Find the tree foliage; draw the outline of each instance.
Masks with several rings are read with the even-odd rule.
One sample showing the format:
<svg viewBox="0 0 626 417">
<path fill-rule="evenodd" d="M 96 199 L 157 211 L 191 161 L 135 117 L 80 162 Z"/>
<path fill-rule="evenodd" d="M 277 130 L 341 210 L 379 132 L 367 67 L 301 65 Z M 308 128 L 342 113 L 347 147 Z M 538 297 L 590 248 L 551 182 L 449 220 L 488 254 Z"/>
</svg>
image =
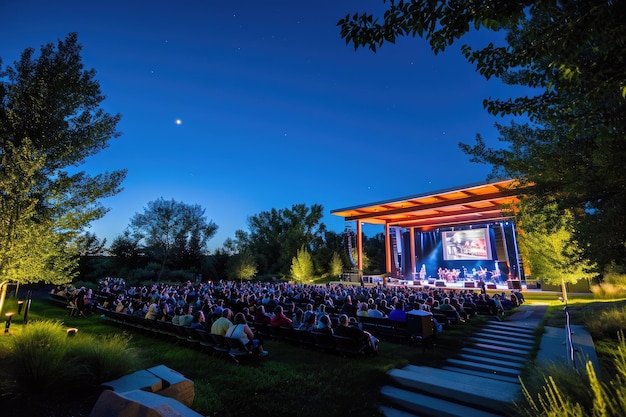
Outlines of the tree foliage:
<svg viewBox="0 0 626 417">
<path fill-rule="evenodd" d="M 0 273 L 22 283 L 37 281 L 61 283 L 70 281 L 75 274 L 78 263 L 76 236 L 93 221 L 103 216 L 107 210 L 98 200 L 117 194 L 126 173 L 122 170 L 104 173 L 93 176 L 77 169 L 86 159 L 107 147 L 110 139 L 120 136 L 115 130 L 120 116 L 107 114 L 99 107 L 104 98 L 95 77 L 95 70 L 84 70 L 76 34 L 70 34 L 56 45 L 50 44 L 42 46 L 38 57 L 32 48 L 26 49 L 13 67 L 0 68 L 0 218 L 3 227 L 0 233 Z"/>
<path fill-rule="evenodd" d="M 310 251 L 323 244 L 323 237 L 326 227 L 321 221 L 323 214 L 323 206 L 313 204 L 310 208 L 303 204 L 297 204 L 288 209 L 273 209 L 269 211 L 265 211 L 248 218 L 249 232 L 239 230 L 236 234 L 236 241 L 233 246 L 239 248 L 247 248 L 254 254 L 260 274 L 279 273 L 289 274 L 292 257 L 296 256 L 299 249 L 303 246 Z"/>
<path fill-rule="evenodd" d="M 227 267 L 229 277 L 240 281 L 253 279 L 257 272 L 256 262 L 252 254 L 248 249 L 241 252 L 230 256 Z"/>
<path fill-rule="evenodd" d="M 125 234 L 128 237 L 132 236 L 152 252 L 153 256 L 159 259 L 161 264 L 160 278 L 168 262 L 173 262 L 174 266 L 199 267 L 206 250 L 207 243 L 217 232 L 218 226 L 205 218 L 205 210 L 198 205 L 190 205 L 172 199 L 168 200 L 160 199 L 148 202 L 143 213 L 137 213 L 131 218 L 130 227 L 132 233 Z"/>
<path fill-rule="evenodd" d="M 474 145 L 461 144 L 461 148 L 476 161 L 493 165 L 492 177 L 516 178 L 535 185 L 527 192 L 538 200 L 536 209 L 554 201 L 561 212 L 571 212 L 573 225 L 572 241 L 577 241 L 587 257 L 603 266 L 614 260 L 620 264 L 626 263 L 626 208 L 626 172 L 620 168 L 626 158 L 626 47 L 626 33 L 623 29 L 626 3 L 613 1 L 574 1 L 558 2 L 543 0 L 513 1 L 483 0 L 471 1 L 389 1 L 381 20 L 368 13 L 349 15 L 339 22 L 342 37 L 356 48 L 367 47 L 374 51 L 388 41 L 393 43 L 399 36 L 418 36 L 427 40 L 436 54 L 474 30 L 483 29 L 505 32 L 505 45 L 490 44 L 477 50 L 465 44 L 461 51 L 485 78 L 496 77 L 511 85 L 528 87 L 529 95 L 510 99 L 486 98 L 483 104 L 490 113 L 496 115 L 525 115 L 530 122 L 524 125 L 498 126 L 504 146 L 490 149 L 479 135 Z"/>
<path fill-rule="evenodd" d="M 523 200 L 519 206 L 520 210 L 517 215 L 518 223 L 524 230 L 518 235 L 519 249 L 523 259 L 528 264 L 534 276 L 542 279 L 548 283 L 559 285 L 563 282 L 575 283 L 581 279 L 591 279 L 598 275 L 596 269 L 584 256 L 580 248 L 571 237 L 572 216 L 568 213 L 561 214 L 555 204 L 542 208 L 544 214 L 540 214 L 537 210 L 525 210 L 530 202 Z M 552 216 L 545 215 L 550 212 Z"/>
<path fill-rule="evenodd" d="M 295 282 L 300 283 L 304 283 L 309 282 L 312 280 L 314 272 L 314 268 L 312 256 L 305 246 L 302 246 L 297 252 L 296 256 L 293 257 L 290 270 L 291 275 Z"/>
<path fill-rule="evenodd" d="M 329 266 L 329 275 L 332 277 L 339 277 L 342 275 L 344 267 L 341 257 L 338 252 L 333 252 L 333 253 Z"/>
</svg>

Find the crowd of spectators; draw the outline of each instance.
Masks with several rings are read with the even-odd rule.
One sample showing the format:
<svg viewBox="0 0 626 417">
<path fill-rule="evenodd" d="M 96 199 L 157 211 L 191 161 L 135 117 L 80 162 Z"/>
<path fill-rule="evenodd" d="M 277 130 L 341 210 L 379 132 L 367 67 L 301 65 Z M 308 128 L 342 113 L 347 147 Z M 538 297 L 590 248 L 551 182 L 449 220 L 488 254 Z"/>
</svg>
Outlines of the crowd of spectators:
<svg viewBox="0 0 626 417">
<path fill-rule="evenodd" d="M 491 296 L 484 292 L 476 292 L 470 289 L 454 289 L 438 287 L 378 286 L 370 287 L 345 285 L 341 283 L 332 283 L 321 285 L 293 284 L 284 282 L 269 283 L 248 281 L 242 282 L 225 281 L 173 284 L 154 284 L 147 286 L 128 286 L 123 279 L 111 278 L 102 281 L 96 292 L 103 308 L 148 319 L 171 321 L 182 326 L 199 327 L 211 332 L 225 335 L 234 324 L 233 315 L 240 324 L 256 323 L 307 330 L 334 331 L 340 323 L 339 317 L 347 317 L 348 326 L 355 327 L 359 317 L 376 317 L 399 321 L 407 321 L 407 312 L 419 310 L 447 316 L 460 324 L 479 312 L 496 316 L 504 311 L 520 305 L 524 300 L 521 292 L 513 291 L 508 295 L 504 293 Z M 83 304 L 93 301 L 85 295 L 88 291 L 82 288 L 70 291 L 67 296 L 82 297 Z M 249 343 L 260 346 L 256 336 L 249 336 L 246 330 L 239 329 L 237 334 L 243 339 L 241 332 L 245 332 Z M 442 331 L 442 324 L 435 319 L 436 331 Z M 67 292 L 68 289 L 58 288 L 57 292 Z"/>
</svg>

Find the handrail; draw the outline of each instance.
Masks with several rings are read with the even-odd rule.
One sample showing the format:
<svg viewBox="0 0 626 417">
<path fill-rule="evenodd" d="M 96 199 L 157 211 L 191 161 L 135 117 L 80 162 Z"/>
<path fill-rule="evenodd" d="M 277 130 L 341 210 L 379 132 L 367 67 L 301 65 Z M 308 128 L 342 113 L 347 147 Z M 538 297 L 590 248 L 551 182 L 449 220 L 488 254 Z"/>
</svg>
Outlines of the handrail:
<svg viewBox="0 0 626 417">
<path fill-rule="evenodd" d="M 565 334 L 566 339 L 565 343 L 566 347 L 566 355 L 576 371 L 575 354 L 575 350 L 572 337 L 571 323 L 570 316 L 568 308 L 568 302 L 567 289 L 564 280 L 562 280 L 562 284 L 563 300 L 565 304 L 564 310 L 566 319 Z"/>
<path fill-rule="evenodd" d="M 575 350 L 573 342 L 569 311 L 567 304 L 564 309 L 566 318 L 566 328 L 565 326 L 567 356 L 575 370 L 576 370 L 575 354 Z"/>
</svg>

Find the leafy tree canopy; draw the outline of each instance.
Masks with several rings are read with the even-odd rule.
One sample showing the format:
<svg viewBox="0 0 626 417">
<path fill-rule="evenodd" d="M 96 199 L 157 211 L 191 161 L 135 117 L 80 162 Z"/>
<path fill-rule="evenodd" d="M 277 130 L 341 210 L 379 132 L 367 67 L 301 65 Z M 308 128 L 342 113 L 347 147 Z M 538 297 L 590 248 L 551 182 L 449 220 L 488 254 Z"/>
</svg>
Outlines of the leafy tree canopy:
<svg viewBox="0 0 626 417">
<path fill-rule="evenodd" d="M 26 49 L 15 64 L 3 70 L 0 63 L 0 158 L 0 272 L 21 283 L 41 281 L 57 283 L 69 282 L 76 273 L 78 251 L 75 240 L 79 233 L 93 221 L 103 216 L 108 211 L 98 200 L 117 194 L 126 172 L 122 170 L 102 173 L 92 176 L 78 169 L 87 157 L 96 154 L 108 146 L 109 140 L 120 135 L 115 128 L 121 116 L 107 114 L 99 107 L 104 98 L 95 77 L 95 70 L 84 70 L 76 33 L 69 34 L 65 40 L 42 46 L 37 57 L 33 48 Z"/>
<path fill-rule="evenodd" d="M 191 265 L 179 265 L 191 259 L 199 263 L 205 254 L 208 241 L 214 236 L 217 231 L 218 227 L 215 223 L 206 219 L 204 210 L 198 205 L 191 205 L 171 199 L 167 200 L 161 198 L 149 202 L 142 213 L 136 213 L 131 219 L 130 226 L 132 233 L 126 234 L 126 238 L 120 239 L 120 249 L 131 246 L 133 239 L 143 242 L 144 246 L 151 249 L 156 256 L 161 258 L 161 274 L 168 262 L 173 261 L 183 268 Z"/>
<path fill-rule="evenodd" d="M 486 98 L 483 105 L 493 115 L 525 115 L 531 123 L 506 127 L 497 124 L 504 147 L 490 149 L 479 135 L 474 145 L 461 144 L 461 148 L 476 162 L 493 165 L 492 178 L 515 178 L 535 185 L 527 192 L 539 202 L 533 206 L 539 210 L 554 201 L 560 211 L 572 213 L 572 240 L 578 243 L 588 258 L 603 266 L 614 260 L 620 264 L 626 263 L 626 208 L 626 172 L 620 168 L 626 158 L 626 34 L 623 23 L 626 13 L 626 3 L 619 1 L 504 1 L 500 0 L 458 1 L 392 1 L 380 19 L 368 13 L 349 15 L 339 21 L 342 37 L 356 48 L 367 47 L 374 51 L 388 41 L 392 43 L 400 36 L 418 36 L 427 40 L 436 54 L 474 30 L 504 31 L 506 43 L 502 47 L 491 44 L 476 50 L 466 44 L 462 48 L 464 55 L 485 78 L 496 77 L 511 85 L 530 87 L 534 95 L 509 99 Z"/>
<path fill-rule="evenodd" d="M 321 221 L 323 217 L 323 208 L 320 204 L 309 207 L 303 204 L 297 204 L 288 209 L 274 209 L 251 216 L 248 220 L 249 232 L 239 230 L 236 234 L 236 242 L 231 242 L 231 246 L 241 249 L 247 247 L 255 256 L 260 274 L 275 273 L 289 273 L 292 259 L 303 246 L 310 251 L 320 246 L 323 241 L 323 237 L 326 227 Z"/>
</svg>

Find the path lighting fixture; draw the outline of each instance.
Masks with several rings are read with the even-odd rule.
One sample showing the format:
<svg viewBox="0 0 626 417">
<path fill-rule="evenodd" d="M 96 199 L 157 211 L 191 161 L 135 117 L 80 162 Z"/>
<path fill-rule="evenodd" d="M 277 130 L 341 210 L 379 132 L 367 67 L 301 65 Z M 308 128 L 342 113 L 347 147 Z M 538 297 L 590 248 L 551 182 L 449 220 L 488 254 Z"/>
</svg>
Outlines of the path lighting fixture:
<svg viewBox="0 0 626 417">
<path fill-rule="evenodd" d="M 9 329 L 11 324 L 11 320 L 14 314 L 13 312 L 8 312 L 10 313 L 6 313 L 5 315 L 7 318 L 5 326 L 4 334 L 6 335 L 9 334 Z"/>
</svg>

